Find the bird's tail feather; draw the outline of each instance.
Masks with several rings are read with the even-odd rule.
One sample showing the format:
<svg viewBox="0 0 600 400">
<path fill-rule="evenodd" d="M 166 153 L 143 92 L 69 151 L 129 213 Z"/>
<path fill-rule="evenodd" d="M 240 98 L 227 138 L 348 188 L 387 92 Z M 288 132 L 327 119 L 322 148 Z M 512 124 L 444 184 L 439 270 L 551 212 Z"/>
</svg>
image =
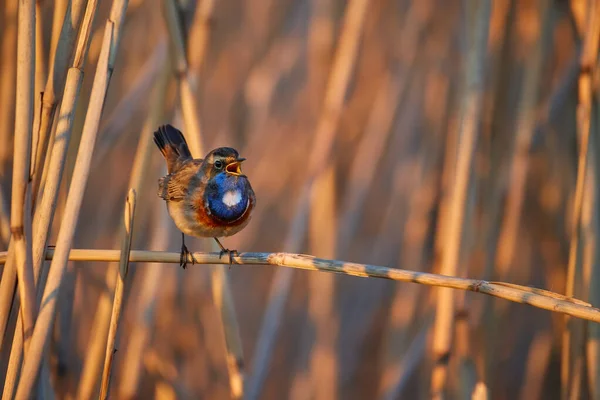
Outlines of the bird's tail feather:
<svg viewBox="0 0 600 400">
<path fill-rule="evenodd" d="M 154 141 L 161 152 L 167 163 L 167 168 L 169 173 L 176 169 L 181 162 L 187 159 L 191 159 L 192 156 L 186 141 L 181 131 L 168 124 L 159 127 L 157 131 L 154 132 Z"/>
</svg>

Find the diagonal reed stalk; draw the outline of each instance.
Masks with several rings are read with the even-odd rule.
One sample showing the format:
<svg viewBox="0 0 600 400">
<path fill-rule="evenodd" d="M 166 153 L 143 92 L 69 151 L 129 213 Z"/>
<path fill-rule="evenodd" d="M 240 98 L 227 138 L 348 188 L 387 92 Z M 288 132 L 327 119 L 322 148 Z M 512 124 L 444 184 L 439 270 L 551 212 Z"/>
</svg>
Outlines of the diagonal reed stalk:
<svg viewBox="0 0 600 400">
<path fill-rule="evenodd" d="M 347 5 L 340 37 L 327 83 L 325 96 L 315 135 L 315 140 L 308 160 L 308 173 L 297 202 L 294 216 L 284 246 L 286 250 L 293 251 L 299 249 L 305 235 L 310 197 L 315 182 L 319 179 L 323 166 L 328 164 L 351 75 L 357 57 L 359 44 L 363 30 L 368 1 L 363 0 L 352 0 Z M 268 305 L 264 314 L 254 356 L 252 369 L 253 373 L 245 398 L 249 400 L 260 398 L 286 304 L 293 278 L 293 270 L 282 270 L 276 272 L 271 284 Z"/>
<path fill-rule="evenodd" d="M 116 350 L 115 345 L 118 326 L 122 309 L 123 295 L 124 289 L 129 267 L 129 257 L 131 248 L 136 202 L 136 190 L 130 189 L 127 197 L 124 215 L 124 228 L 121 251 L 121 257 L 119 264 L 118 276 L 114 294 L 114 299 L 112 313 L 110 320 L 110 325 L 107 342 L 101 388 L 100 397 L 103 400 L 108 398 L 111 369 L 113 361 L 113 357 Z"/>
<path fill-rule="evenodd" d="M 91 29 L 98 4 L 97 0 L 88 0 L 80 27 L 78 39 L 75 47 L 72 65 L 67 74 L 56 130 L 56 139 L 53 144 L 44 182 L 44 188 L 35 211 L 33 234 L 34 232 L 33 259 L 34 273 L 40 276 L 37 295 L 39 305 L 44 290 L 47 274 L 47 270 L 42 271 L 42 266 L 44 259 L 44 252 L 57 205 L 58 195 L 61 184 L 73 126 L 73 120 L 81 86 L 83 82 L 83 67 L 89 45 Z M 71 14 L 65 13 L 65 19 L 69 17 L 74 18 L 79 12 L 73 8 Z M 71 20 L 65 24 L 75 24 L 75 20 Z M 79 8 L 83 4 L 77 4 Z"/>
<path fill-rule="evenodd" d="M 441 274 L 453 276 L 457 274 L 461 245 L 463 220 L 471 170 L 471 163 L 477 139 L 478 123 L 480 118 L 484 83 L 484 71 L 491 6 L 491 0 L 480 2 L 473 0 L 467 3 L 467 22 L 468 48 L 464 81 L 464 94 L 458 140 L 457 161 L 447 217 L 448 221 L 444 250 L 441 257 Z M 433 353 L 435 365 L 432 372 L 431 387 L 431 394 L 434 399 L 443 398 L 446 387 L 448 362 L 451 349 L 455 306 L 454 292 L 446 289 L 438 290 L 433 343 Z"/>
<path fill-rule="evenodd" d="M 583 301 L 565 296 L 561 294 L 542 289 L 503 282 L 495 282 L 399 269 L 373 265 L 318 258 L 310 255 L 279 252 L 275 253 L 253 253 L 247 252 L 232 257 L 233 265 L 267 265 L 312 271 L 329 272 L 358 277 L 386 279 L 394 281 L 412 283 L 481 293 L 506 300 L 576 317 L 593 322 L 600 323 L 600 310 Z M 68 255 L 68 260 L 73 261 L 104 262 L 117 262 L 121 259 L 120 250 L 71 249 Z M 171 252 L 131 250 L 129 262 L 165 263 L 180 264 L 180 252 Z M 196 265 L 209 264 L 229 264 L 228 254 L 196 252 L 188 256 L 188 264 L 194 261 Z M 47 260 L 53 260 L 60 256 L 58 248 L 47 248 L 46 255 Z M 7 252 L 0 252 L 0 265 L 7 260 Z"/>
<path fill-rule="evenodd" d="M 48 168 L 44 191 L 34 217 L 33 236 L 33 265 L 34 277 L 37 283 L 37 304 L 40 303 L 45 283 L 45 277 L 41 269 L 44 259 L 44 252 L 55 209 L 71 133 L 74 112 L 83 78 L 83 63 L 89 42 L 89 36 L 97 4 L 96 0 L 89 0 L 86 9 L 74 55 L 73 66 L 69 71 L 59 115 L 59 122 L 56 130 L 60 140 L 55 141 L 52 150 L 51 161 Z M 0 285 L 0 349 L 2 346 L 6 325 L 15 286 L 16 275 L 14 268 L 13 260 L 8 260 Z M 20 356 L 21 352 L 15 352 L 15 356 Z M 15 359 L 12 365 L 18 365 Z M 17 325 L 17 330 L 22 329 Z M 12 348 L 19 344 L 15 343 Z"/>
<path fill-rule="evenodd" d="M 101 52 L 90 97 L 90 102 L 86 116 L 76 163 L 70 188 L 65 212 L 57 240 L 57 257 L 52 261 L 42 301 L 43 305 L 34 329 L 31 348 L 25 355 L 22 377 L 17 390 L 16 399 L 29 399 L 38 373 L 42 355 L 51 332 L 52 323 L 55 316 L 57 297 L 68 260 L 68 254 L 71 246 L 87 180 L 100 118 L 113 69 L 124 17 L 128 2 L 127 0 L 114 0 L 109 17 L 106 23 Z"/>
<path fill-rule="evenodd" d="M 20 368 L 23 354 L 23 343 L 22 339 L 23 329 L 21 325 L 22 320 L 21 315 L 19 315 L 15 332 L 15 339 L 13 340 L 8 371 L 6 375 L 10 376 L 9 382 L 15 383 L 17 374 Z M 73 6 L 69 6 L 67 12 L 62 14 L 62 20 L 60 9 L 63 5 L 58 1 L 55 8 L 55 14 L 60 14 L 55 17 L 53 28 L 54 32 L 69 30 L 69 27 L 79 21 L 84 1 L 77 1 Z M 65 38 L 53 38 L 54 41 L 63 42 L 59 57 L 55 56 L 51 65 L 51 74 L 49 81 L 59 80 L 59 87 L 62 87 L 66 73 L 66 68 L 62 65 L 67 62 L 71 52 L 71 47 L 74 36 L 72 32 L 66 34 L 71 37 L 71 41 L 67 41 L 69 48 L 65 50 Z M 39 279 L 41 263 L 33 261 L 33 277 L 38 293 L 40 290 Z M 41 177 L 41 170 L 38 163 L 38 167 L 32 166 L 32 174 L 34 185 L 32 191 L 32 195 L 37 192 L 36 185 Z M 38 136 L 37 154 L 46 154 L 47 143 L 41 144 L 42 139 Z M 6 395 L 12 396 L 14 389 L 11 385 L 6 385 L 4 391 Z M 62 73 L 58 73 L 54 74 L 55 68 L 55 63 Z M 19 299 L 15 299 L 15 307 L 18 307 Z M 47 89 L 53 91 L 55 85 L 51 84 L 51 89 Z M 46 245 L 45 241 L 41 245 L 42 249 Z M 44 116 L 44 111 L 42 111 L 42 123 Z M 34 238 L 36 231 L 36 226 L 34 226 Z M 50 126 L 47 133 L 45 134 L 49 134 Z"/>
<path fill-rule="evenodd" d="M 78 0 L 70 1 L 60 0 L 55 3 L 54 17 L 48 76 L 42 96 L 40 121 L 37 134 L 38 140 L 37 148 L 33 162 L 32 175 L 33 179 L 32 186 L 33 195 L 37 197 L 42 178 L 42 174 L 46 156 L 52 149 L 48 146 L 56 109 L 65 85 L 70 59 L 73 55 L 73 46 L 77 37 L 77 31 L 87 0 Z"/>
<path fill-rule="evenodd" d="M 153 148 L 152 135 L 162 116 L 165 105 L 166 92 L 170 79 L 170 66 L 164 60 L 161 73 L 156 82 L 146 121 L 142 129 L 129 182 L 129 187 L 133 188 L 136 193 L 143 193 L 143 177 L 149 166 L 151 152 Z M 77 399 L 92 399 L 97 389 L 97 383 L 103 361 L 103 352 L 110 321 L 111 306 L 110 291 L 104 291 L 100 296 L 93 324 L 93 330 L 95 334 L 91 337 L 78 388 Z M 107 288 L 115 288 L 115 277 L 113 268 L 108 266 L 105 276 L 105 283 Z"/>
</svg>

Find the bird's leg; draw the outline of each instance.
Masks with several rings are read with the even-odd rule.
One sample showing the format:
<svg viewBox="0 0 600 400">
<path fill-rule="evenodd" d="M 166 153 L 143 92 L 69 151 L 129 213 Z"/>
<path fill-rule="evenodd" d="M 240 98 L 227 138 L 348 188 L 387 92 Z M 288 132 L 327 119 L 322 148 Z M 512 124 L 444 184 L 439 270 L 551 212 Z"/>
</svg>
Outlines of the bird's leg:
<svg viewBox="0 0 600 400">
<path fill-rule="evenodd" d="M 230 250 L 225 248 L 216 237 L 214 239 L 217 243 L 221 249 L 219 254 L 220 258 L 223 254 L 228 253 L 229 255 L 229 268 L 231 268 L 233 261 L 233 255 L 237 255 L 239 254 L 237 250 Z"/>
<path fill-rule="evenodd" d="M 190 255 L 191 256 L 192 264 L 195 264 L 193 256 L 189 251 L 185 244 L 185 237 L 183 232 L 182 235 L 182 243 L 180 257 L 180 266 L 184 269 L 186 268 L 187 264 L 188 255 Z"/>
</svg>

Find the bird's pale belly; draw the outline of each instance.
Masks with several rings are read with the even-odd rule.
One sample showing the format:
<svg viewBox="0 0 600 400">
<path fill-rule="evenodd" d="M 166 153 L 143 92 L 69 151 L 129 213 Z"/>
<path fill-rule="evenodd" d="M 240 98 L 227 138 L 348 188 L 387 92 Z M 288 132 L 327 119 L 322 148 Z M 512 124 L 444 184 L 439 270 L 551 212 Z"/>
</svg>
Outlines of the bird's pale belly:
<svg viewBox="0 0 600 400">
<path fill-rule="evenodd" d="M 193 208 L 185 207 L 183 202 L 167 202 L 167 207 L 170 215 L 178 229 L 182 231 L 184 234 L 197 237 L 224 237 L 234 235 L 243 229 L 249 222 L 251 218 L 248 218 L 239 224 L 226 226 L 210 226 L 199 222 L 197 218 L 196 212 Z"/>
</svg>

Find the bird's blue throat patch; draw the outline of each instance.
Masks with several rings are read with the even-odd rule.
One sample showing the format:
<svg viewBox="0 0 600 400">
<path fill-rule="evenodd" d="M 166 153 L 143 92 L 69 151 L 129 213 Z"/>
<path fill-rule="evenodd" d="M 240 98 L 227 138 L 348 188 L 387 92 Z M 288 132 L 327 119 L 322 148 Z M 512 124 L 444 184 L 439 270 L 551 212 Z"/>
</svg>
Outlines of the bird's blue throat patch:
<svg viewBox="0 0 600 400">
<path fill-rule="evenodd" d="M 205 193 L 208 207 L 211 213 L 217 218 L 226 222 L 231 222 L 240 218 L 244 213 L 248 205 L 248 182 L 246 177 L 232 176 L 225 173 L 220 173 L 209 182 Z"/>
</svg>

